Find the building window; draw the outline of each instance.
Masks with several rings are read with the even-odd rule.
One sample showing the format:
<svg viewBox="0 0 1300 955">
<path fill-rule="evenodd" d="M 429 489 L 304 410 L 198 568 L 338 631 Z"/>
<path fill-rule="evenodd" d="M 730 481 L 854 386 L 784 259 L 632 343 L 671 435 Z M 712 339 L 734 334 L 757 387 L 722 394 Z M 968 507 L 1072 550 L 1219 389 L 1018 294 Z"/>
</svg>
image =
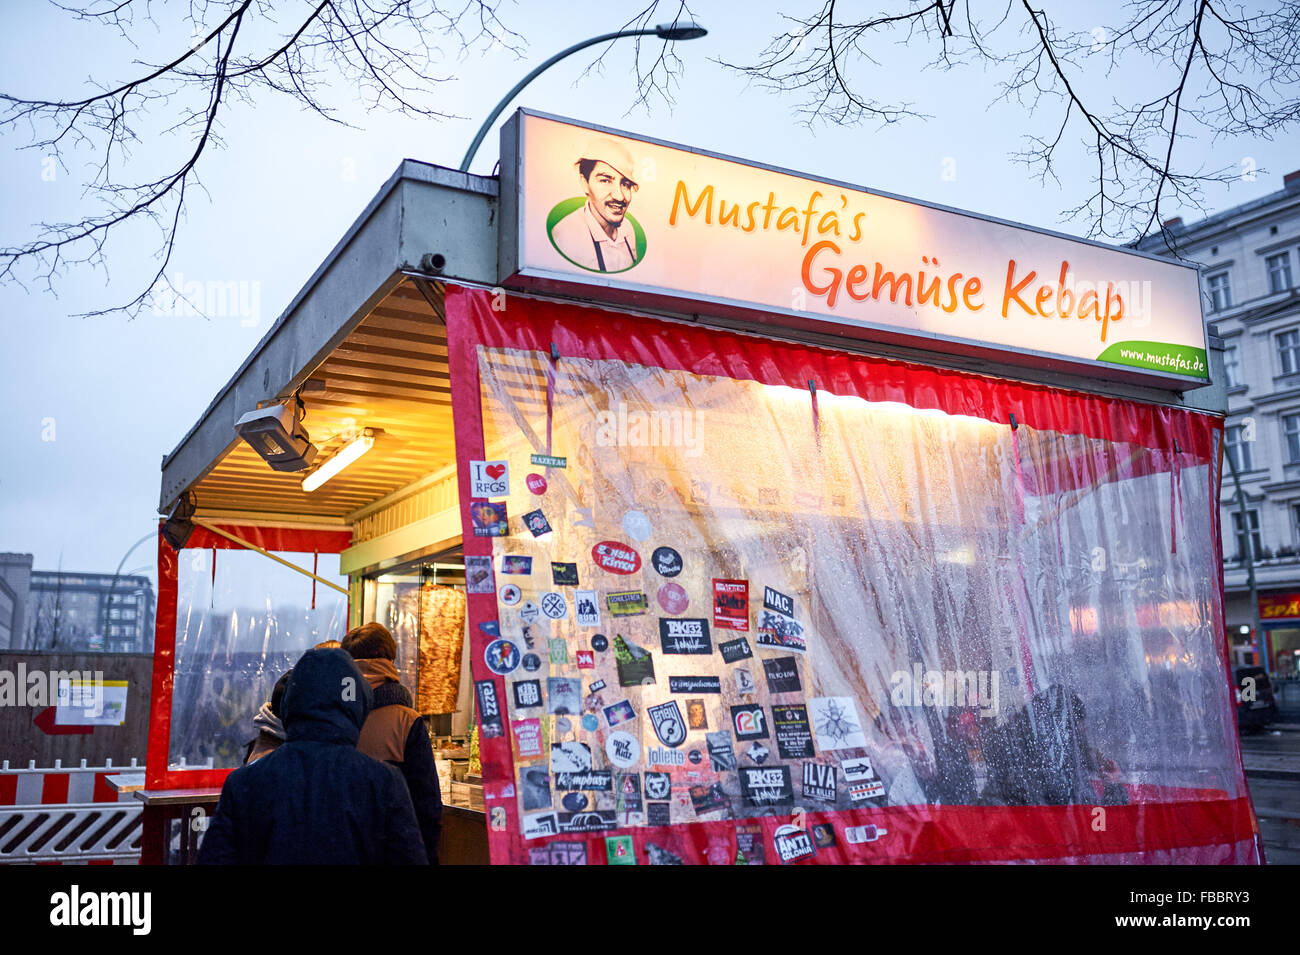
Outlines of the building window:
<svg viewBox="0 0 1300 955">
<path fill-rule="evenodd" d="M 1292 537 L 1293 545 L 1300 550 L 1300 503 L 1293 503 L 1290 507 L 1292 530 Z"/>
<path fill-rule="evenodd" d="M 1234 560 L 1241 561 L 1248 553 L 1255 559 L 1262 551 L 1262 544 L 1259 523 L 1259 515 L 1257 510 L 1248 510 L 1246 514 L 1249 531 L 1249 539 L 1243 531 L 1241 511 L 1234 511 L 1232 515 L 1233 525 L 1237 543 L 1237 550 Z M 1251 548 L 1248 552 L 1247 547 Z"/>
<path fill-rule="evenodd" d="M 1211 311 L 1217 312 L 1222 311 L 1230 307 L 1231 301 L 1229 282 L 1229 275 L 1226 271 L 1207 277 L 1207 288 Z"/>
<path fill-rule="evenodd" d="M 1270 293 L 1276 293 L 1290 290 L 1292 283 L 1289 259 L 1289 252 L 1284 251 L 1280 253 L 1266 257 L 1266 263 Z"/>
<path fill-rule="evenodd" d="M 1300 371 L 1300 330 L 1293 329 L 1279 334 L 1276 340 L 1282 375 L 1294 374 Z"/>
<path fill-rule="evenodd" d="M 1288 456 L 1288 463 L 1295 464 L 1300 463 L 1300 413 L 1282 416 L 1284 438 Z"/>
<path fill-rule="evenodd" d="M 1238 472 L 1246 472 L 1252 470 L 1253 464 L 1250 442 L 1243 441 L 1243 427 L 1239 424 L 1225 429 L 1225 454 L 1229 456 Z"/>
<path fill-rule="evenodd" d="M 1233 345 L 1225 348 L 1224 355 L 1224 361 L 1226 384 L 1228 388 L 1241 387 L 1244 383 L 1241 376 L 1239 346 Z"/>
</svg>

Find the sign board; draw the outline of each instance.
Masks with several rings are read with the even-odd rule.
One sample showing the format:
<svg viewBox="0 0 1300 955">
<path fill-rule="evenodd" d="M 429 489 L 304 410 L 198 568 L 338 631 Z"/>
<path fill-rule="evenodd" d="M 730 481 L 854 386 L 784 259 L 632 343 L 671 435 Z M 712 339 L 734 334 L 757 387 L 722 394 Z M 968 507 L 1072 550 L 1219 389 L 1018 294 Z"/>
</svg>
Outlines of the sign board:
<svg viewBox="0 0 1300 955">
<path fill-rule="evenodd" d="M 54 724 L 58 726 L 121 726 L 124 721 L 128 690 L 128 681 L 77 680 L 59 679 Z"/>
<path fill-rule="evenodd" d="M 791 327 L 1176 389 L 1195 388 L 1210 382 L 1198 274 L 1194 267 L 1085 240 L 537 113 L 519 110 L 502 129 L 499 280 L 506 285 L 581 292 L 591 299 L 717 316 L 737 322 Z"/>
</svg>

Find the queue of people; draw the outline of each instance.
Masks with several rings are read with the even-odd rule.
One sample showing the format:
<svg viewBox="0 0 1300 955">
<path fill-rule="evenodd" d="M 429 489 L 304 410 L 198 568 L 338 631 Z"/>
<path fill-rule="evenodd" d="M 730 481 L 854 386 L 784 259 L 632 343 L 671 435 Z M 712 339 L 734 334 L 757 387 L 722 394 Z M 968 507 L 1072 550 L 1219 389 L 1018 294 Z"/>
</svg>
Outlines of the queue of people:
<svg viewBox="0 0 1300 955">
<path fill-rule="evenodd" d="M 397 676 L 395 640 L 383 625 L 372 623 L 351 630 L 342 641 L 329 641 L 310 650 L 277 683 L 271 698 L 253 719 L 259 735 L 250 745 L 245 765 L 228 776 L 199 852 L 198 864 L 436 864 L 441 824 L 441 796 L 428 731 Z"/>
</svg>

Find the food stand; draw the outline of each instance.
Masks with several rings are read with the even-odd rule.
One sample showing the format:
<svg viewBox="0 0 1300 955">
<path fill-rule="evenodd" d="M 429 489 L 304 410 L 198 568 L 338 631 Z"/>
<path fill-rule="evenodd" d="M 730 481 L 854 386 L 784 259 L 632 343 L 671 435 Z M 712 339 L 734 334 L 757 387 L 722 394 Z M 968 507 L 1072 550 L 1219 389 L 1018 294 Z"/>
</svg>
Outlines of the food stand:
<svg viewBox="0 0 1300 955">
<path fill-rule="evenodd" d="M 177 595 L 214 570 L 187 555 L 251 543 L 313 573 L 310 612 L 285 611 L 258 624 L 282 637 L 278 664 L 252 650 L 240 685 L 267 693 L 284 659 L 369 618 L 399 634 L 399 666 L 444 742 L 479 752 L 482 785 L 449 861 L 539 864 L 970 862 L 1259 862 L 1260 854 L 1235 731 L 1224 627 L 1218 494 L 1225 394 L 1215 382 L 1194 269 L 1141 254 L 522 110 L 504 126 L 499 181 L 406 161 L 163 466 L 162 512 L 190 501 L 197 528 L 178 556 L 163 542 L 149 788 L 216 786 L 232 764 L 182 771 L 169 731 L 211 688 L 184 657 L 213 660 L 194 622 L 216 583 Z M 232 430 L 256 402 L 300 403 L 323 465 L 364 431 L 373 448 L 311 492 L 298 474 L 273 471 Z M 259 601 L 307 604 L 302 573 Z M 200 676 L 188 701 L 170 692 L 186 665 Z M 318 583 L 346 590 L 321 614 Z"/>
</svg>

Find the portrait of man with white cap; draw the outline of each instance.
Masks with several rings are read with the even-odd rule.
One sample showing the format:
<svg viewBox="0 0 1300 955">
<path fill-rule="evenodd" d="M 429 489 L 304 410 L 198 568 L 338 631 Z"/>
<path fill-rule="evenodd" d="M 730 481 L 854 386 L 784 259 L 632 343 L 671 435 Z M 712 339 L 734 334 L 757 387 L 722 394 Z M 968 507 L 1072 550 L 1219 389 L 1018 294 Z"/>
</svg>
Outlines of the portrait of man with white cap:
<svg viewBox="0 0 1300 955">
<path fill-rule="evenodd" d="M 619 272 L 634 267 L 644 254 L 644 242 L 638 247 L 636 226 L 627 210 L 638 187 L 634 159 L 626 145 L 609 137 L 597 137 L 588 142 L 575 162 L 581 188 L 586 195 L 586 202 L 554 224 L 550 232 L 552 243 L 565 258 L 587 270 L 601 272 Z"/>
</svg>

